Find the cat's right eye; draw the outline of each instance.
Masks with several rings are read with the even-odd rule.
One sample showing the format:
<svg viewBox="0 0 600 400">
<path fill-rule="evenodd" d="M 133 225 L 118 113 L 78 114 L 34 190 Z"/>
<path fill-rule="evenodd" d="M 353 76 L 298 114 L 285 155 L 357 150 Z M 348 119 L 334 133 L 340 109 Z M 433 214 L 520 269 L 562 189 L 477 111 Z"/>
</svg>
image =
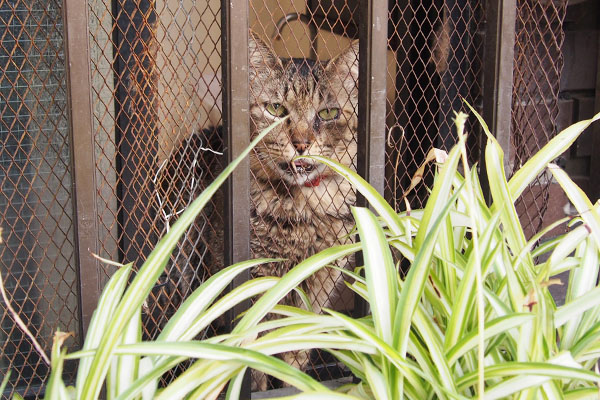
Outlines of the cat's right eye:
<svg viewBox="0 0 600 400">
<path fill-rule="evenodd" d="M 266 105 L 266 107 L 267 111 L 272 115 L 276 117 L 281 117 L 287 115 L 287 109 L 282 105 L 278 103 L 270 103 Z"/>
<path fill-rule="evenodd" d="M 318 112 L 318 116 L 323 120 L 325 121 L 329 121 L 337 118 L 339 113 L 339 109 L 337 108 L 331 108 L 329 109 L 324 109 Z"/>
</svg>

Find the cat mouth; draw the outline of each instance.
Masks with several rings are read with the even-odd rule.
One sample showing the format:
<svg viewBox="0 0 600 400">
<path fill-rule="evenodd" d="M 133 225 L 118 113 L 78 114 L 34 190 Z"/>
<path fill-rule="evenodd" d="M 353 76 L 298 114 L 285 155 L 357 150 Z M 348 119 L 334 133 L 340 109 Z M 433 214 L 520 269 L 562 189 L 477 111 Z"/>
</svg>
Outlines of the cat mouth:
<svg viewBox="0 0 600 400">
<path fill-rule="evenodd" d="M 291 162 L 287 163 L 283 162 L 279 164 L 280 168 L 288 173 L 293 174 L 304 174 L 309 175 L 315 168 L 315 166 L 302 160 L 298 160 Z"/>
</svg>

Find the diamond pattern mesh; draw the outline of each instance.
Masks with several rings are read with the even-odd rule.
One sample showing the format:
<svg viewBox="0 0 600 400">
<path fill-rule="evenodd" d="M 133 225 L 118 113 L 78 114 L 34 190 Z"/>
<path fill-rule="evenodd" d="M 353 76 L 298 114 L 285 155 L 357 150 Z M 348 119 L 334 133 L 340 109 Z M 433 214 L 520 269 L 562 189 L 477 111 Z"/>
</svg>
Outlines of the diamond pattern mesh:
<svg viewBox="0 0 600 400">
<path fill-rule="evenodd" d="M 0 135 L 2 143 L 0 150 L 0 222 L 3 232 L 3 242 L 0 246 L 1 269 L 7 294 L 15 309 L 49 354 L 55 329 L 76 331 L 79 325 L 78 314 L 77 280 L 74 251 L 73 211 L 71 189 L 72 169 L 70 157 L 62 14 L 61 3 L 54 1 L 13 1 L 0 3 L 0 30 L 3 34 L 0 49 Z M 7 390 L 29 396 L 37 396 L 47 376 L 48 368 L 33 348 L 29 340 L 18 328 L 2 303 L 0 318 L 0 379 L 10 368 L 12 372 Z M 67 381 L 73 378 L 73 365 L 69 365 L 65 375 Z"/>
<path fill-rule="evenodd" d="M 456 134 L 453 128 L 454 111 L 464 110 L 461 97 L 480 110 L 482 87 L 482 73 L 481 66 L 482 54 L 483 6 L 481 1 L 464 1 L 427 2 L 413 1 L 401 5 L 397 3 L 390 8 L 389 45 L 395 52 L 393 63 L 388 69 L 388 105 L 387 109 L 388 139 L 386 174 L 386 194 L 398 210 L 406 207 L 400 201 L 414 174 L 421 165 L 427 153 L 432 146 L 449 150 L 456 141 Z M 430 173 L 425 176 L 424 183 L 408 196 L 412 208 L 423 207 L 427 194 L 426 186 L 432 179 Z M 472 160 L 477 159 L 477 131 L 474 125 L 468 125 L 467 130 L 471 133 L 470 148 Z"/>
<path fill-rule="evenodd" d="M 511 138 L 514 149 L 513 166 L 521 165 L 550 140 L 553 135 L 557 133 L 558 99 L 560 76 L 563 63 L 561 49 L 564 36 L 562 26 L 566 12 L 566 2 L 519 1 L 517 11 L 513 92 L 512 133 Z M 547 172 L 542 172 L 516 202 L 517 211 L 526 232 L 529 237 L 536 233 L 541 227 L 548 204 L 551 175 Z"/>
<path fill-rule="evenodd" d="M 160 236 L 165 233 L 189 203 L 219 171 L 218 156 L 222 146 L 219 132 L 210 128 L 220 125 L 220 2 L 165 1 L 160 3 L 122 0 L 114 13 L 111 2 L 89 1 L 92 56 L 91 63 L 95 122 L 93 134 L 96 146 L 97 196 L 103 256 L 141 265 Z M 154 337 L 181 302 L 206 275 L 205 266 L 209 258 L 213 261 L 222 258 L 222 248 L 208 246 L 207 241 L 217 235 L 216 231 L 222 228 L 222 204 L 212 204 L 182 240 L 167 269 L 155 287 L 144 309 L 145 337 Z M 106 280 L 112 271 L 108 268 L 100 272 Z"/>
</svg>

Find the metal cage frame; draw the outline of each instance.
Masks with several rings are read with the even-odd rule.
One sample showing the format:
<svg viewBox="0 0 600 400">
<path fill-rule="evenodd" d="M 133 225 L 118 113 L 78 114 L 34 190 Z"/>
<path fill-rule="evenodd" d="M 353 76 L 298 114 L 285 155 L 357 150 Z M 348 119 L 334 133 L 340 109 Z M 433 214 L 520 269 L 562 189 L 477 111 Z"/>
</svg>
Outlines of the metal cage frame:
<svg viewBox="0 0 600 400">
<path fill-rule="evenodd" d="M 120 187 L 112 189 L 118 197 L 120 215 L 110 217 L 119 221 L 117 241 L 122 259 L 135 259 L 137 254 L 147 254 L 151 246 L 151 236 L 147 235 L 153 222 L 143 207 L 149 200 L 146 175 L 158 173 L 152 159 L 134 156 L 140 148 L 155 154 L 158 148 L 154 134 L 158 117 L 153 108 L 157 103 L 154 76 L 159 73 L 154 66 L 156 31 L 153 27 L 157 20 L 155 0 L 113 0 L 108 8 L 112 10 L 109 36 L 115 53 L 112 73 L 116 76 L 111 99 L 120 108 L 134 110 L 131 114 L 118 114 L 114 119 L 116 136 L 120 138 L 115 144 Z M 461 106 L 460 96 L 467 96 L 474 90 L 478 108 L 504 150 L 507 170 L 522 160 L 515 152 L 515 136 L 524 134 L 515 115 L 516 80 L 521 67 L 519 56 L 525 51 L 516 43 L 523 29 L 532 29 L 529 25 L 516 23 L 520 19 L 531 18 L 532 0 L 481 0 L 473 12 L 470 1 L 466 0 L 468 12 L 485 21 L 480 26 L 483 30 L 466 39 L 461 33 L 467 25 L 456 0 L 430 0 L 436 15 L 428 24 L 434 34 L 435 21 L 442 20 L 450 27 L 448 42 L 462 52 L 460 60 L 439 76 L 440 102 L 446 111 L 429 116 L 440 130 L 432 140 L 441 147 L 453 145 L 450 110 Z M 63 0 L 62 7 L 70 149 L 72 172 L 72 199 L 74 254 L 77 275 L 78 309 L 74 318 L 78 321 L 77 344 L 84 337 L 107 274 L 94 254 L 103 254 L 103 242 L 99 204 L 100 188 L 95 131 L 98 120 L 95 97 L 93 54 L 91 19 L 104 17 L 93 14 L 89 5 L 95 1 Z M 406 38 L 400 36 L 390 17 L 401 15 L 403 7 L 410 9 L 414 18 L 430 11 L 418 7 L 420 3 L 409 0 L 385 3 L 367 0 L 358 2 L 356 14 L 360 16 L 351 29 L 340 20 L 328 22 L 330 31 L 350 29 L 359 42 L 359 89 L 357 170 L 378 192 L 394 201 L 398 199 L 398 190 L 389 181 L 401 179 L 390 164 L 390 157 L 401 158 L 400 149 L 389 149 L 390 135 L 397 125 L 390 126 L 389 119 L 400 118 L 395 110 L 405 106 L 399 102 L 390 105 L 386 92 L 390 73 L 385 62 L 390 45 L 402 46 L 404 40 L 428 41 L 423 34 L 410 37 L 419 26 L 408 26 Z M 220 0 L 220 40 L 222 99 L 222 126 L 226 163 L 235 158 L 250 144 L 249 86 L 248 73 L 249 23 L 252 10 L 249 0 Z M 224 228 L 224 265 L 250 259 L 250 182 L 249 163 L 246 159 L 233 173 L 225 186 Z M 537 35 L 538 40 L 549 40 L 559 49 L 562 42 L 561 24 L 567 2 L 548 1 L 539 12 L 553 13 L 552 22 Z M 294 13 L 272 23 L 278 33 L 292 20 L 309 23 L 312 56 L 316 55 L 316 30 L 327 21 L 327 16 L 315 16 L 314 9 L 306 14 Z M 465 84 L 455 72 L 464 70 L 470 46 L 478 47 L 479 72 L 472 72 L 475 89 Z M 538 230 L 547 196 L 534 197 L 535 216 L 527 215 L 527 203 L 523 213 L 533 232 Z M 8 388 L 34 396 L 44 389 L 28 386 Z M 397 86 L 407 67 L 395 59 L 397 70 L 394 80 Z M 555 123 L 544 130 L 539 146 L 555 133 Z M 559 75 L 562 60 L 558 49 L 551 60 Z M 475 155 L 481 143 L 476 137 L 471 144 Z M 233 310 L 237 314 L 250 307 L 248 302 Z M 248 273 L 237 278 L 236 286 L 251 277 Z M 243 397 L 250 398 L 250 384 L 244 386 Z M 134 188 L 123 187 L 121 182 L 135 182 Z M 135 62 L 139 72 L 132 73 L 130 62 Z M 134 129 L 141 123 L 146 127 L 141 132 Z M 533 89 L 547 90 L 542 82 Z M 557 90 L 549 94 L 557 101 Z M 420 60 L 423 70 L 429 61 Z M 122 74 L 129 74 L 127 86 Z M 364 199 L 358 198 L 357 203 L 365 206 Z M 473 42 L 483 40 L 480 48 Z M 419 53 L 413 56 L 417 59 L 424 57 Z M 4 319 L 10 317 L 4 308 Z M 483 162 L 480 173 L 485 174 Z"/>
</svg>

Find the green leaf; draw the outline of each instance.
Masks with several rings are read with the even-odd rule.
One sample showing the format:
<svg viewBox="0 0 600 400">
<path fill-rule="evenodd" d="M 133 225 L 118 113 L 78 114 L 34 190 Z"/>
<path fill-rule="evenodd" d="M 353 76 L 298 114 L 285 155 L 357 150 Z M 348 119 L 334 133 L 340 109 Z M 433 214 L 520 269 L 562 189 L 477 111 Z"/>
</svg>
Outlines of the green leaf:
<svg viewBox="0 0 600 400">
<path fill-rule="evenodd" d="M 49 400 L 58 399 L 64 399 L 68 398 L 67 390 L 62 377 L 64 366 L 64 362 L 66 353 L 66 349 L 60 349 L 64 341 L 71 335 L 58 331 L 54 335 L 51 358 L 51 372 L 46 387 L 44 398 Z"/>
<path fill-rule="evenodd" d="M 396 276 L 397 274 L 386 238 L 373 213 L 365 208 L 352 207 L 352 210 L 360 236 L 364 262 L 370 309 L 378 336 L 388 344 L 393 344 L 393 319 L 396 306 L 398 288 Z"/>
<path fill-rule="evenodd" d="M 124 400 L 133 398 L 141 393 L 143 394 L 143 399 L 154 399 L 157 387 L 154 382 L 164 374 L 188 358 L 189 357 L 173 357 L 161 362 L 156 365 L 149 364 L 150 358 L 142 358 L 140 362 L 139 371 L 139 378 L 135 381 L 117 398 L 114 400 Z"/>
<path fill-rule="evenodd" d="M 287 118 L 283 118 L 277 123 L 272 125 L 259 134 L 245 150 L 196 198 L 172 226 L 170 231 L 160 241 L 148 257 L 125 293 L 116 310 L 113 318 L 106 328 L 93 361 L 87 378 L 84 382 L 81 398 L 85 400 L 96 399 L 100 392 L 102 383 L 110 365 L 110 359 L 113 351 L 118 342 L 121 333 L 134 314 L 140 307 L 162 272 L 180 238 L 194 221 L 196 217 L 239 163 L 246 157 L 254 146 L 260 141 L 277 125 Z"/>
<path fill-rule="evenodd" d="M 277 259 L 253 259 L 234 264 L 217 272 L 204 282 L 188 297 L 169 320 L 161 332 L 157 339 L 162 341 L 189 340 L 193 338 L 201 332 L 205 325 L 198 322 L 198 318 L 207 319 L 203 314 L 212 303 L 233 281 L 239 274 L 249 269 L 265 263 L 281 261 Z M 231 307 L 238 303 L 232 302 Z"/>
<path fill-rule="evenodd" d="M 97 347 L 101 341 L 106 328 L 112 319 L 116 308 L 126 287 L 132 264 L 129 264 L 116 271 L 105 286 L 99 299 L 98 304 L 92 316 L 82 348 L 82 350 L 93 349 Z M 83 387 L 91 367 L 92 362 L 91 358 L 81 359 L 78 367 L 76 380 L 77 398 L 81 398 Z"/>
<path fill-rule="evenodd" d="M 381 400 L 388 400 L 392 399 L 392 394 L 388 392 L 391 390 L 390 385 L 387 384 L 386 379 L 380 369 L 373 365 L 371 361 L 368 358 L 364 357 L 362 359 L 362 365 L 364 369 L 366 378 L 370 388 L 376 399 Z"/>
<path fill-rule="evenodd" d="M 509 191 L 514 199 L 518 198 L 523 192 L 533 181 L 547 166 L 551 162 L 566 151 L 575 141 L 592 123 L 600 118 L 600 112 L 590 119 L 578 122 L 566 128 L 554 137 L 541 149 L 536 153 L 522 166 L 516 171 L 508 183 Z M 487 125 L 479 113 L 469 104 L 465 102 L 482 126 L 489 140 L 495 140 L 489 130 Z"/>
<path fill-rule="evenodd" d="M 436 370 L 431 373 L 429 379 L 431 383 L 436 382 L 435 388 L 438 393 L 438 396 L 442 397 L 442 392 L 437 388 L 443 388 L 445 394 L 455 398 L 458 396 L 455 386 L 454 378 L 452 374 L 450 366 L 443 350 L 443 338 L 432 318 L 426 313 L 422 305 L 418 305 L 413 317 L 413 323 L 417 330 L 427 349 L 427 354 L 423 355 L 423 360 L 426 357 L 430 358 Z M 415 337 L 412 341 L 412 345 L 416 346 L 419 341 Z M 415 353 L 411 355 L 418 357 Z"/>
<path fill-rule="evenodd" d="M 196 318 L 186 331 L 179 337 L 174 340 L 191 340 L 210 325 L 213 321 L 222 316 L 231 309 L 242 302 L 263 293 L 272 288 L 279 282 L 280 278 L 276 277 L 261 277 L 246 281 L 222 297 L 211 307 Z"/>
<path fill-rule="evenodd" d="M 350 399 L 356 400 L 361 398 L 339 393 L 331 392 L 332 393 L 312 392 L 305 392 L 300 394 L 282 397 L 272 397 L 272 399 L 287 400 L 352 400 Z"/>
<path fill-rule="evenodd" d="M 404 234 L 404 227 L 402 222 L 394 210 L 379 193 L 354 171 L 347 167 L 337 162 L 321 156 L 301 156 L 300 158 L 309 158 L 321 162 L 339 174 L 349 182 L 363 195 L 368 203 L 386 223 L 394 236 L 400 236 Z"/>
<path fill-rule="evenodd" d="M 114 392 L 117 395 L 124 391 L 137 379 L 140 357 L 136 355 L 125 355 L 123 356 L 116 357 L 116 386 Z M 121 344 L 132 344 L 140 342 L 142 339 L 142 327 L 141 312 L 138 312 L 130 321 L 122 335 Z"/>
<path fill-rule="evenodd" d="M 457 145 L 450 152 L 435 179 L 433 188 L 426 205 L 415 240 L 415 247 L 420 248 L 424 245 L 425 237 L 433 228 L 433 221 L 437 220 L 439 216 L 448 212 L 448 210 L 444 212 L 442 206 L 449 200 L 452 187 L 453 187 L 453 181 L 452 177 L 456 174 L 458 163 L 460 159 L 460 149 Z"/>
<path fill-rule="evenodd" d="M 457 291 L 450 318 L 446 331 L 444 347 L 447 351 L 459 341 L 466 333 L 469 324 L 473 323 L 475 316 L 469 312 L 475 303 L 475 293 L 473 289 L 476 282 L 476 269 L 481 267 L 480 263 L 474 256 L 474 251 L 469 256 L 465 270 Z M 494 235 L 498 230 L 499 213 L 496 212 L 487 225 L 480 237 L 480 246 L 483 251 L 490 252 L 492 254 L 481 254 L 482 258 L 486 257 L 490 263 L 499 249 L 494 246 L 496 242 Z"/>
<path fill-rule="evenodd" d="M 554 323 L 556 327 L 560 327 L 567 323 L 570 320 L 577 317 L 586 311 L 594 307 L 598 307 L 600 304 L 600 287 L 596 287 L 585 294 L 565 304 L 557 309 L 554 315 Z"/>
<path fill-rule="evenodd" d="M 234 370 L 240 368 L 240 365 L 246 365 L 271 375 L 303 390 L 327 390 L 324 386 L 304 373 L 296 369 L 279 359 L 248 349 L 218 344 L 213 344 L 198 342 L 158 342 L 154 343 L 142 343 L 120 346 L 116 354 L 140 354 L 152 355 L 167 354 L 171 356 L 176 356 L 206 359 L 234 364 Z M 168 394 L 177 391 L 179 386 L 175 387 L 171 384 L 159 397 L 169 399 Z M 188 384 L 183 378 L 180 385 Z M 185 373 L 179 377 L 185 377 Z"/>
<path fill-rule="evenodd" d="M 312 256 L 303 261 L 286 273 L 274 287 L 268 291 L 248 310 L 232 332 L 234 334 L 242 332 L 250 328 L 258 323 L 278 302 L 303 281 L 320 269 L 336 260 L 354 253 L 360 249 L 360 243 L 349 244 L 331 247 Z"/>
<path fill-rule="evenodd" d="M 536 317 L 532 314 L 520 313 L 516 313 L 510 315 L 502 316 L 486 323 L 484 333 L 484 339 L 487 340 L 495 336 L 517 327 L 524 323 L 532 321 Z M 474 331 L 465 335 L 450 349 L 448 351 L 446 355 L 450 365 L 454 364 L 460 357 L 469 351 L 474 350 L 478 343 L 478 332 Z"/>
<path fill-rule="evenodd" d="M 1 383 L 0 384 L 0 393 L 4 393 L 6 387 L 9 381 L 12 371 L 9 369 L 8 369 Z"/>
<path fill-rule="evenodd" d="M 509 182 L 510 193 L 516 198 L 521 195 L 527 186 L 545 169 L 548 164 L 566 151 L 574 142 L 592 123 L 600 118 L 600 112 L 590 119 L 578 122 L 566 128 L 549 141 L 546 145 L 529 159 L 512 177 Z"/>
<path fill-rule="evenodd" d="M 585 226 L 581 225 L 569 232 L 560 239 L 558 239 L 558 243 L 555 244 L 553 250 L 545 264 L 542 266 L 540 275 L 551 276 L 556 274 L 560 269 L 562 264 L 573 252 L 580 243 L 588 237 L 590 233 Z"/>
<path fill-rule="evenodd" d="M 362 322 L 355 320 L 340 313 L 330 310 L 325 310 L 330 314 L 341 321 L 351 332 L 365 341 L 376 346 L 383 356 L 384 356 L 400 371 L 401 375 L 406 378 L 416 394 L 416 398 L 426 398 L 426 391 L 419 377 L 429 379 L 429 376 L 422 371 L 419 367 L 412 364 L 393 347 L 389 345 L 379 338 L 371 329 Z"/>
<path fill-rule="evenodd" d="M 514 393 L 517 393 L 529 389 L 538 387 L 552 379 L 588 380 L 589 381 L 600 382 L 600 378 L 595 374 L 586 371 L 580 368 L 573 368 L 561 366 L 551 366 L 551 364 L 535 363 L 529 363 L 529 368 L 516 367 L 511 364 L 513 368 L 512 375 L 518 372 L 519 376 L 505 380 L 501 383 L 490 388 L 486 391 L 484 396 L 486 400 L 502 399 L 507 397 Z M 486 377 L 493 377 L 497 376 L 495 371 L 488 374 L 488 370 L 486 367 Z M 509 367 L 509 365 L 504 365 L 505 367 Z"/>
<path fill-rule="evenodd" d="M 506 177 L 504 169 L 503 154 L 499 144 L 492 138 L 488 138 L 488 142 L 485 151 L 486 170 L 488 175 L 488 180 L 493 203 L 491 209 L 493 214 L 497 209 L 500 213 L 500 218 L 503 228 L 504 238 L 508 243 L 513 254 L 519 254 L 523 248 L 525 248 L 527 242 L 517 213 L 514 204 L 517 198 L 515 194 L 511 192 L 510 188 L 506 181 Z M 525 264 L 529 266 L 533 266 L 533 261 L 529 253 L 525 253 Z"/>
<path fill-rule="evenodd" d="M 497 384 L 487 389 L 485 395 L 486 399 L 506 398 L 512 394 L 530 388 L 538 387 L 543 383 L 552 379 L 567 379 L 580 380 L 594 382 L 600 382 L 600 376 L 590 371 L 582 369 L 573 359 L 569 353 L 562 353 L 545 362 L 507 362 L 486 366 L 485 371 L 485 376 L 488 381 L 498 378 L 502 378 L 509 377 L 509 379 L 503 379 Z M 460 390 L 464 390 L 477 382 L 477 373 L 473 372 L 465 375 L 457 380 L 457 385 Z"/>
<path fill-rule="evenodd" d="M 596 387 L 591 388 L 580 388 L 572 390 L 569 390 L 564 393 L 564 400 L 597 400 L 599 396 L 600 390 Z"/>
<path fill-rule="evenodd" d="M 595 241 L 590 239 L 581 243 L 577 250 L 576 256 L 581 260 L 578 267 L 570 272 L 568 288 L 565 298 L 565 302 L 569 302 L 582 296 L 592 290 L 596 285 L 596 281 L 590 277 L 599 275 L 599 253 Z M 570 349 L 575 341 L 588 329 L 597 322 L 599 309 L 596 307 L 579 316 L 570 319 L 564 326 L 562 330 L 560 345 L 560 349 Z"/>
<path fill-rule="evenodd" d="M 600 338 L 600 322 L 596 322 L 596 324 L 589 329 L 583 334 L 581 336 L 579 340 L 572 346 L 570 350 L 576 360 L 591 346 L 597 343 Z"/>
<path fill-rule="evenodd" d="M 394 347 L 398 349 L 402 355 L 406 354 L 407 345 L 412 317 L 420 298 L 431 267 L 431 262 L 437 238 L 446 216 L 457 198 L 460 191 L 458 191 L 448 199 L 449 189 L 448 187 L 445 194 L 441 188 L 431 193 L 426 209 L 431 209 L 429 214 L 433 215 L 433 209 L 438 209 L 435 214 L 437 219 L 432 221 L 432 225 L 430 229 L 423 225 L 419 228 L 419 232 L 428 232 L 422 243 L 415 243 L 419 250 L 405 280 L 396 308 L 394 332 Z M 435 179 L 442 185 L 447 179 L 448 171 L 455 169 L 460 155 L 456 147 L 450 154 L 442 169 L 441 174 Z M 425 216 L 423 222 L 427 220 Z"/>
<path fill-rule="evenodd" d="M 570 200 L 577 210 L 583 220 L 588 226 L 596 242 L 597 247 L 600 248 L 600 216 L 585 193 L 572 181 L 564 171 L 554 164 L 550 164 L 549 169 L 552 173 L 554 177 L 561 186 Z"/>
</svg>

